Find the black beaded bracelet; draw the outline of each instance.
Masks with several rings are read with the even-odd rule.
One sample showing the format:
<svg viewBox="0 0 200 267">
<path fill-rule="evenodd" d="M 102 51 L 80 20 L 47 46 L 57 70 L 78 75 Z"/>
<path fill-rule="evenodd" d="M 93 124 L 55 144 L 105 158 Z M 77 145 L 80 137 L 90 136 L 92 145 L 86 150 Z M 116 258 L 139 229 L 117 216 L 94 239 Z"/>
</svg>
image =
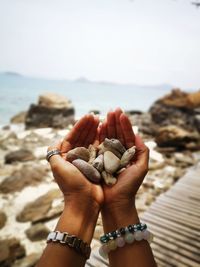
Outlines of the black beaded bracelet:
<svg viewBox="0 0 200 267">
<path fill-rule="evenodd" d="M 112 232 L 107 233 L 104 235 L 100 237 L 100 239 L 101 243 L 106 244 L 104 243 L 110 242 L 108 241 L 118 238 L 116 237 L 120 237 L 124 235 L 129 232 L 132 233 L 139 231 L 145 231 L 143 230 L 147 229 L 147 225 L 143 223 L 139 223 L 137 224 L 133 224 L 123 228 L 118 229 Z"/>
</svg>

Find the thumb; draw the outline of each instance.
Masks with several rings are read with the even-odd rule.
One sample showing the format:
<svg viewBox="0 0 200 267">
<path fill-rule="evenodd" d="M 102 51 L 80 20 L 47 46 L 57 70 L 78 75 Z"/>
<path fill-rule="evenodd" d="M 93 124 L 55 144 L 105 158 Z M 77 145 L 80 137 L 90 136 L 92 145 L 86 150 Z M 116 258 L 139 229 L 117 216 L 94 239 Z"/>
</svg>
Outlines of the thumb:
<svg viewBox="0 0 200 267">
<path fill-rule="evenodd" d="M 137 166 L 138 167 L 146 173 L 148 172 L 149 153 L 149 149 L 144 143 L 139 135 L 136 135 L 135 138 L 136 154 L 136 158 L 135 163 Z"/>
<path fill-rule="evenodd" d="M 58 176 L 63 175 L 63 173 L 67 174 L 68 172 L 69 174 L 72 167 L 70 163 L 64 160 L 61 156 L 62 155 L 57 154 L 52 156 L 51 156 L 49 160 L 50 165 L 54 176 Z M 60 142 L 56 143 L 51 146 L 49 146 L 47 151 L 56 150 L 60 150 L 62 145 L 62 144 L 61 140 Z"/>
</svg>

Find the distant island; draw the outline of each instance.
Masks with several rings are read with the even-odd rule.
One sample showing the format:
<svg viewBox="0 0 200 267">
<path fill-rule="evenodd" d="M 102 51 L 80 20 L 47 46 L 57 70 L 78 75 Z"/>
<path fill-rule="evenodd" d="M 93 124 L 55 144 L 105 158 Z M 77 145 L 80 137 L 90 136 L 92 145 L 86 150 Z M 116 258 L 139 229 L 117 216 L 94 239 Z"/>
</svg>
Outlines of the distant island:
<svg viewBox="0 0 200 267">
<path fill-rule="evenodd" d="M 22 76 L 22 75 L 16 72 L 8 71 L 4 72 L 2 74 L 10 76 Z"/>
<path fill-rule="evenodd" d="M 132 87 L 136 89 L 141 88 L 152 89 L 165 90 L 169 90 L 174 87 L 173 85 L 165 83 L 161 84 L 157 84 L 147 85 L 131 83 L 123 83 L 111 81 L 97 80 L 91 80 L 83 76 L 80 76 L 79 78 L 72 80 L 66 78 L 60 79 L 45 78 L 41 78 L 23 75 L 23 74 L 12 71 L 3 71 L 5 72 L 0 72 L 0 75 L 8 76 L 13 77 L 19 77 L 41 81 L 41 80 L 46 81 L 51 81 L 51 80 L 55 81 L 59 81 L 72 82 L 82 84 L 90 84 L 110 86 L 127 86 Z"/>
</svg>

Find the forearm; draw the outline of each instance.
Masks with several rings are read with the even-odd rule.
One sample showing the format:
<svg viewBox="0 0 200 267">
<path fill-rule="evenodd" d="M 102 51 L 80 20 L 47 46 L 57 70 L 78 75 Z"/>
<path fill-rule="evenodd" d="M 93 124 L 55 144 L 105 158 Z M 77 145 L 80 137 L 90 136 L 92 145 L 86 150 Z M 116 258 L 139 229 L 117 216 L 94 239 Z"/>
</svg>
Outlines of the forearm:
<svg viewBox="0 0 200 267">
<path fill-rule="evenodd" d="M 109 252 L 109 261 L 111 267 L 121 267 L 123 262 L 123 267 L 157 267 L 149 244 L 145 239 L 141 241 L 134 241 L 133 244 L 127 244 L 123 247 Z M 122 227 L 125 227 L 131 224 L 135 224 L 139 223 L 138 215 L 135 207 L 133 203 L 124 204 L 119 206 L 113 205 L 109 207 L 104 207 L 102 210 L 102 216 L 104 229 L 104 233 L 111 232 L 114 230 L 119 229 Z"/>
<path fill-rule="evenodd" d="M 83 200 L 79 205 L 73 205 L 73 203 L 69 203 L 69 205 L 66 205 L 54 231 L 67 232 L 72 235 L 76 236 L 89 244 L 90 244 L 93 236 L 94 230 L 98 216 L 99 210 L 98 206 L 91 203 L 86 205 Z M 72 248 L 66 245 L 63 245 L 59 243 L 54 243 L 50 242 L 47 246 L 37 266 L 38 267 L 61 267 L 68 266 L 73 267 L 84 266 L 86 261 L 85 257 L 77 252 Z"/>
</svg>

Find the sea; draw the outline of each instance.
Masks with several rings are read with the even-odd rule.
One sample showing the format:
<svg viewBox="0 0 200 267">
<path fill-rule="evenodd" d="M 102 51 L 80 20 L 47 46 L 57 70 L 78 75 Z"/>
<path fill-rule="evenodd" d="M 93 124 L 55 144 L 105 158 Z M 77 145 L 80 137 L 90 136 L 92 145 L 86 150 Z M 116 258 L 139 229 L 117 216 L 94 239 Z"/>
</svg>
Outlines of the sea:
<svg viewBox="0 0 200 267">
<path fill-rule="evenodd" d="M 0 73 L 0 126 L 9 124 L 11 117 L 22 111 L 27 111 L 31 103 L 37 103 L 38 99 L 38 96 L 46 92 L 53 92 L 65 96 L 71 100 L 75 108 L 75 113 L 77 118 L 93 110 L 99 110 L 103 116 L 110 110 L 119 107 L 126 111 L 134 110 L 147 111 L 154 101 L 168 93 L 172 88 L 173 86 L 167 84 L 151 86 L 145 86 L 130 84 L 119 84 L 103 82 L 93 82 L 82 78 L 75 80 L 54 80 L 28 77 L 17 74 L 9 73 Z"/>
</svg>

